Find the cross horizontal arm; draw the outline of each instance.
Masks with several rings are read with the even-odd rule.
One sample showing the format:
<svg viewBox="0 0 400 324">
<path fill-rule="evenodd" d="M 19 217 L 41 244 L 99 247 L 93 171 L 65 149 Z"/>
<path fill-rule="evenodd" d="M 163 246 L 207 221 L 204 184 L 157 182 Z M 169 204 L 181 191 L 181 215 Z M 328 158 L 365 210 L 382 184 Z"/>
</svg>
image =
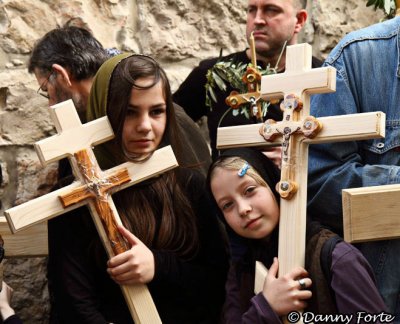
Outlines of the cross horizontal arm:
<svg viewBox="0 0 400 324">
<path fill-rule="evenodd" d="M 47 220 L 71 210 L 73 210 L 85 204 L 85 201 L 64 209 L 58 197 L 78 188 L 83 184 L 77 181 L 70 185 L 48 194 L 7 210 L 5 215 L 13 233 L 17 232 L 42 221 Z M 106 177 L 111 176 L 120 170 L 126 168 L 129 174 L 131 181 L 125 183 L 117 188 L 122 189 L 147 179 L 158 175 L 174 168 L 178 165 L 171 147 L 167 146 L 154 152 L 153 156 L 147 162 L 140 164 L 136 164 L 128 162 L 106 171 L 104 173 Z"/>
<path fill-rule="evenodd" d="M 48 244 L 47 223 L 45 222 L 32 226 L 29 228 L 16 234 L 12 234 L 8 222 L 4 216 L 0 216 L 0 233 L 4 241 L 5 253 L 5 258 L 18 257 L 40 257 L 47 256 L 48 252 Z"/>
<path fill-rule="evenodd" d="M 314 144 L 326 142 L 356 140 L 383 137 L 385 136 L 385 114 L 381 112 L 366 113 L 338 116 L 323 117 L 317 118 L 322 124 L 322 129 L 318 135 L 313 139 L 305 138 L 303 143 L 312 143 Z M 262 124 L 237 126 L 218 128 L 217 145 L 217 149 L 226 149 L 234 147 L 267 146 L 276 146 L 282 144 L 282 138 L 278 137 L 272 142 L 266 142 L 264 138 L 260 135 L 258 131 Z"/>
<path fill-rule="evenodd" d="M 353 243 L 387 239 L 400 238 L 400 219 L 399 215 L 400 205 L 399 193 L 400 189 L 400 184 L 388 185 L 346 189 L 342 190 L 343 210 L 343 217 L 344 239 L 348 242 Z"/>
<path fill-rule="evenodd" d="M 293 72 L 295 73 L 285 72 L 285 78 L 282 77 L 282 74 L 275 74 L 263 76 L 261 86 L 262 97 L 267 100 L 282 98 L 286 94 L 293 93 L 300 96 L 304 90 L 307 94 L 324 93 L 333 92 L 336 87 L 336 70 L 331 67 L 325 67 L 308 71 L 306 76 L 303 71 Z M 299 85 L 301 85 L 301 89 L 305 89 L 299 93 Z M 281 90 L 285 88 L 285 92 Z"/>
</svg>

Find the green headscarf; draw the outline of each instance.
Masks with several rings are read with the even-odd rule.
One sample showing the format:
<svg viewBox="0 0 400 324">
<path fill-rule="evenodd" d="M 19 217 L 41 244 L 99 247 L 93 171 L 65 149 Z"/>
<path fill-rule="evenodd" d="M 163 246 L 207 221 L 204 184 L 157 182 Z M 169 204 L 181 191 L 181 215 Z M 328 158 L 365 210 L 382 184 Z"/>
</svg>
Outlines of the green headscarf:
<svg viewBox="0 0 400 324">
<path fill-rule="evenodd" d="M 94 120 L 107 115 L 107 105 L 110 83 L 113 72 L 119 63 L 123 60 L 136 54 L 129 53 L 125 53 L 113 57 L 104 62 L 103 64 L 95 75 L 88 101 L 88 104 L 86 112 L 86 116 L 87 122 Z M 94 151 L 99 164 L 102 169 L 107 169 L 122 163 L 125 162 L 124 155 L 120 147 L 116 144 L 114 140 L 112 140 L 95 147 Z"/>
</svg>

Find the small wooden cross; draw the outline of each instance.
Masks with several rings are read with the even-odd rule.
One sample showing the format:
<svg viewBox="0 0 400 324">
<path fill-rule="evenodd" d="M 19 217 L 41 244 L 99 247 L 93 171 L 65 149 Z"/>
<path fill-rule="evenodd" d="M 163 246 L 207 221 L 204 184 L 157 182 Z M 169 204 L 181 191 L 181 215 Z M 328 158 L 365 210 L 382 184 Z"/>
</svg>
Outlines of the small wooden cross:
<svg viewBox="0 0 400 324">
<path fill-rule="evenodd" d="M 331 92 L 335 91 L 336 81 L 336 72 L 334 68 L 330 67 L 311 69 L 312 52 L 309 44 L 299 44 L 287 47 L 285 73 L 265 76 L 262 77 L 261 92 L 266 99 L 275 99 L 284 97 L 284 101 L 281 107 L 284 111 L 283 121 L 279 122 L 268 120 L 262 125 L 252 125 L 218 128 L 217 148 L 222 149 L 241 146 L 271 146 L 282 145 L 282 155 L 281 178 L 277 188 L 281 196 L 280 209 L 279 246 L 278 250 L 279 264 L 279 276 L 285 275 L 297 266 L 304 267 L 305 251 L 308 155 L 308 144 L 337 141 L 356 140 L 384 137 L 385 114 L 381 112 L 320 118 L 317 120 L 309 115 L 310 94 Z"/>
<path fill-rule="evenodd" d="M 252 31 L 250 38 L 250 44 L 251 60 L 252 66 L 248 66 L 246 71 L 242 78 L 243 84 L 244 82 L 247 86 L 248 93 L 240 94 L 236 91 L 232 91 L 225 101 L 227 105 L 234 109 L 239 109 L 241 106 L 250 103 L 250 115 L 256 118 L 257 122 L 263 122 L 263 119 L 261 105 L 261 94 L 260 90 L 261 74 L 257 67 L 256 54 L 255 44 L 254 37 Z"/>
<path fill-rule="evenodd" d="M 44 164 L 66 157 L 70 160 L 74 174 L 78 180 L 70 185 L 10 209 L 4 213 L 12 231 L 16 232 L 87 204 L 91 212 L 92 217 L 109 257 L 121 253 L 129 248 L 126 242 L 117 230 L 117 225 L 122 224 L 110 194 L 178 166 L 171 147 L 167 147 L 156 151 L 148 161 L 138 165 L 128 162 L 103 172 L 98 165 L 91 147 L 113 138 L 113 132 L 106 116 L 83 125 L 82 125 L 71 99 L 69 100 L 51 107 L 50 113 L 59 134 L 34 144 L 40 160 Z M 158 313 L 146 285 L 135 285 L 121 286 L 125 298 L 135 323 L 161 323 Z"/>
</svg>

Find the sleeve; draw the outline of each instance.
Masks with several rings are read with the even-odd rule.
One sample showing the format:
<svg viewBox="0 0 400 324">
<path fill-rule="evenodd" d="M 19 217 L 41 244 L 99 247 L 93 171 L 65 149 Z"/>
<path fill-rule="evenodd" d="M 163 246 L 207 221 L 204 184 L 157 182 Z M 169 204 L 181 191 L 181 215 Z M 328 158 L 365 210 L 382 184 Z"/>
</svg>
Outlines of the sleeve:
<svg viewBox="0 0 400 324">
<path fill-rule="evenodd" d="M 272 309 L 262 294 L 263 293 L 259 293 L 251 299 L 251 305 L 247 312 L 243 315 L 242 320 L 242 324 L 256 324 L 260 323 L 271 324 L 281 324 L 282 322 L 277 315 Z"/>
<path fill-rule="evenodd" d="M 226 283 L 226 295 L 224 307 L 224 322 L 227 323 L 237 324 L 241 323 L 242 312 L 240 298 L 240 290 L 239 285 L 237 281 L 235 271 L 236 273 L 236 267 L 232 264 L 229 269 L 228 275 Z"/>
<path fill-rule="evenodd" d="M 382 185 L 400 182 L 400 168 L 394 165 L 378 164 L 382 157 L 373 157 L 377 160 L 370 159 L 367 163 L 362 142 L 352 141 L 350 142 L 339 142 L 327 144 L 310 145 L 309 167 L 308 212 L 319 220 L 325 225 L 329 226 L 338 233 L 342 233 L 342 204 L 341 189 L 348 188 Z M 358 87 L 353 78 L 348 75 L 340 60 L 333 66 L 337 69 L 336 92 L 328 94 L 313 95 L 311 99 L 311 114 L 316 117 L 335 115 L 355 114 L 365 110 L 359 108 L 359 98 L 354 90 Z M 324 219 L 318 219 L 319 215 L 324 215 Z M 349 80 L 353 80 L 353 86 L 350 85 Z"/>
<path fill-rule="evenodd" d="M 207 82 L 206 73 L 207 75 L 208 67 L 201 62 L 199 66 L 195 67 L 173 95 L 173 101 L 182 107 L 189 116 L 195 121 L 199 120 L 203 116 L 207 115 L 206 99 L 205 86 Z"/>
<path fill-rule="evenodd" d="M 235 324 L 255 324 L 259 323 L 278 324 L 282 323 L 278 316 L 272 309 L 263 295 L 260 293 L 250 299 L 250 306 L 247 311 L 243 314 L 239 284 L 236 278 L 235 271 L 236 267 L 232 265 L 229 270 L 226 286 L 226 297 L 224 307 L 224 323 Z"/>
<path fill-rule="evenodd" d="M 228 255 L 222 228 L 217 218 L 215 209 L 213 208 L 205 187 L 204 177 L 196 173 L 192 180 L 190 180 L 186 190 L 192 198 L 193 209 L 198 219 L 199 240 L 200 244 L 199 250 L 194 258 L 187 260 L 180 257 L 175 253 L 162 250 L 153 250 L 155 262 L 155 275 L 153 280 L 149 285 L 153 291 L 172 291 L 190 304 L 197 305 L 199 309 L 213 310 L 219 317 L 225 296 L 225 289 L 224 289 L 228 267 Z"/>
<path fill-rule="evenodd" d="M 62 323 L 108 323 L 98 310 L 99 302 L 94 281 L 93 267 L 84 251 L 87 249 L 88 241 L 88 232 L 84 230 L 88 228 L 82 220 L 82 216 L 86 216 L 90 217 L 84 207 L 53 219 L 48 222 L 49 244 L 48 274 L 48 280 L 51 304 L 52 308 L 52 316 L 57 318 Z"/>
<path fill-rule="evenodd" d="M 345 242 L 339 242 L 336 246 L 332 254 L 332 264 L 331 268 L 332 278 L 331 284 L 332 288 L 335 293 L 337 307 L 340 314 L 356 314 L 361 311 L 371 314 L 377 314 L 387 310 L 382 298 L 379 293 L 376 285 L 372 269 L 367 261 L 357 249 L 351 245 Z"/>
<path fill-rule="evenodd" d="M 4 324 L 22 324 L 22 322 L 20 318 L 16 315 L 14 315 L 16 314 L 12 315 L 3 321 Z"/>
</svg>

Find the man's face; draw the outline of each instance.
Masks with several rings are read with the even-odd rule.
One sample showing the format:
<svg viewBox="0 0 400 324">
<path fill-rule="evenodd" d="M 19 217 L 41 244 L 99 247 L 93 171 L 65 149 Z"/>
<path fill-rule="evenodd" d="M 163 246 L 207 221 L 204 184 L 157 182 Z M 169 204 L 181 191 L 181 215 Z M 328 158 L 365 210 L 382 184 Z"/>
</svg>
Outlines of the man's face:
<svg viewBox="0 0 400 324">
<path fill-rule="evenodd" d="M 288 46 L 294 43 L 293 35 L 299 31 L 298 20 L 296 16 L 298 9 L 294 7 L 294 0 L 248 0 L 246 34 L 248 42 L 252 31 L 254 36 L 256 47 L 256 52 L 263 57 L 275 57 L 279 55 L 286 40 L 288 41 Z"/>
<path fill-rule="evenodd" d="M 86 108 L 86 103 L 83 99 L 79 92 L 72 90 L 72 87 L 67 87 L 63 81 L 61 76 L 59 72 L 53 70 L 47 74 L 43 74 L 37 69 L 35 69 L 34 73 L 38 83 L 41 87 L 41 93 L 47 93 L 49 106 L 51 106 L 67 100 L 72 99 L 80 117 L 84 117 L 85 112 Z"/>
</svg>

